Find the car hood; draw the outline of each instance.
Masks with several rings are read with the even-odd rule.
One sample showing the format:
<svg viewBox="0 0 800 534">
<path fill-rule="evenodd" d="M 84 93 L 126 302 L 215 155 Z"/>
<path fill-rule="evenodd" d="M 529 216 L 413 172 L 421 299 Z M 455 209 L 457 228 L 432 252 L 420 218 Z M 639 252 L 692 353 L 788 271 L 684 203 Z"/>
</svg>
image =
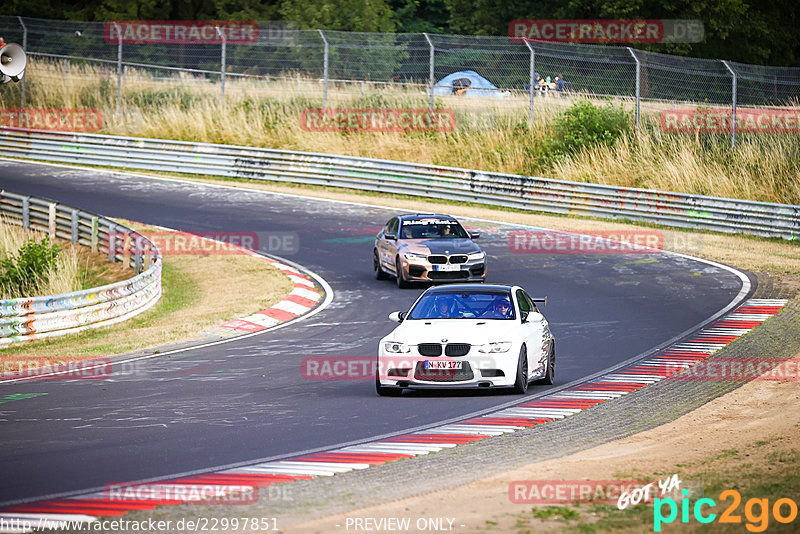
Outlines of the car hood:
<svg viewBox="0 0 800 534">
<path fill-rule="evenodd" d="M 488 342 L 505 341 L 510 341 L 515 337 L 520 324 L 515 320 L 467 319 L 435 319 L 433 320 L 407 320 L 400 324 L 390 335 L 391 340 L 413 345 L 421 343 L 469 343 L 473 345 L 480 345 Z"/>
<path fill-rule="evenodd" d="M 404 251 L 420 254 L 467 254 L 482 251 L 471 239 L 465 238 L 457 238 L 455 239 L 405 239 L 400 242 L 399 248 Z"/>
</svg>

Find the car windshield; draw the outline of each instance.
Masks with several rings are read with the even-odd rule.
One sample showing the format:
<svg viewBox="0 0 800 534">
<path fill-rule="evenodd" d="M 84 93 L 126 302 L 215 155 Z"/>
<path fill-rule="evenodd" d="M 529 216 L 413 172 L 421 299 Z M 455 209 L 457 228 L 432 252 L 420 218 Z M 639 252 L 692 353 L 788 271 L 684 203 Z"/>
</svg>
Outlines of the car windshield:
<svg viewBox="0 0 800 534">
<path fill-rule="evenodd" d="M 469 238 L 469 235 L 458 222 L 454 220 L 438 219 L 420 219 L 418 220 L 409 220 L 403 221 L 400 236 L 401 239 L 428 239 Z"/>
<path fill-rule="evenodd" d="M 501 291 L 472 290 L 439 291 L 424 295 L 416 304 L 409 314 L 407 319 L 487 319 L 510 320 L 516 319 L 514 309 L 509 292 Z"/>
</svg>

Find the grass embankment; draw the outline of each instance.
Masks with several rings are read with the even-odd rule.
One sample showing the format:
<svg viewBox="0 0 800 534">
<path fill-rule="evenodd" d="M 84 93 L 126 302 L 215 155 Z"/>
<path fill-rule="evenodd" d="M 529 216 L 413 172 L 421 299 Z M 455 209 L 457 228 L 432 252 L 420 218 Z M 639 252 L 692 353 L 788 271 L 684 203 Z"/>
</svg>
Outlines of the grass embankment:
<svg viewBox="0 0 800 534">
<path fill-rule="evenodd" d="M 16 286 L 0 283 L 0 299 L 9 299 L 66 293 L 103 285 L 131 277 L 131 270 L 121 268 L 121 264 L 109 264 L 104 254 L 91 252 L 89 248 L 73 245 L 66 241 L 58 240 L 54 242 L 57 252 L 54 262 L 50 263 L 40 256 L 48 252 L 41 247 L 27 257 L 27 269 L 20 269 L 20 250 L 27 244 L 32 243 L 37 246 L 44 242 L 48 249 L 46 233 L 30 230 L 25 230 L 18 226 L 0 220 L 0 258 L 13 260 L 12 266 L 18 268 L 23 278 Z M 4 271 L 0 281 L 4 282 L 7 277 Z M 22 285 L 23 291 L 17 288 Z M 7 268 L 3 264 L 2 271 Z"/>
<path fill-rule="evenodd" d="M 456 110 L 456 131 L 435 133 L 338 133 L 308 132 L 300 127 L 300 114 L 304 109 L 322 107 L 321 83 L 299 78 L 293 81 L 227 80 L 225 103 L 219 100 L 219 86 L 185 75 L 156 80 L 145 73 L 128 68 L 123 84 L 121 113 L 116 115 L 116 78 L 112 70 L 72 63 L 65 75 L 61 64 L 34 60 L 28 70 L 28 106 L 38 108 L 100 108 L 104 114 L 104 133 L 355 155 L 601 183 L 774 202 L 800 204 L 800 136 L 789 134 L 739 134 L 737 148 L 731 150 L 728 134 L 665 134 L 658 127 L 658 111 L 667 105 L 649 104 L 643 114 L 641 134 L 627 130 L 616 143 L 582 149 L 560 158 L 552 146 L 554 118 L 575 102 L 569 97 L 536 98 L 534 130 L 528 126 L 528 95 L 518 94 L 502 99 L 439 97 L 436 105 Z M 329 106 L 356 108 L 427 107 L 424 88 L 395 85 L 376 87 L 356 85 L 330 87 Z M 19 107 L 19 88 L 0 93 L 0 107 Z M 630 100 L 617 100 L 630 110 Z"/>
<path fill-rule="evenodd" d="M 162 275 L 162 298 L 151 309 L 121 324 L 86 331 L 68 336 L 31 342 L 3 349 L 0 353 L 0 361 L 22 356 L 55 360 L 73 360 L 111 355 L 194 338 L 226 321 L 264 309 L 281 300 L 292 288 L 292 282 L 282 273 L 264 261 L 248 255 L 185 255 L 164 255 Z M 153 229 L 124 221 L 122 222 L 140 231 Z M 133 272 L 127 269 L 124 278 L 132 276 Z M 162 235 L 163 230 L 154 230 Z"/>
</svg>

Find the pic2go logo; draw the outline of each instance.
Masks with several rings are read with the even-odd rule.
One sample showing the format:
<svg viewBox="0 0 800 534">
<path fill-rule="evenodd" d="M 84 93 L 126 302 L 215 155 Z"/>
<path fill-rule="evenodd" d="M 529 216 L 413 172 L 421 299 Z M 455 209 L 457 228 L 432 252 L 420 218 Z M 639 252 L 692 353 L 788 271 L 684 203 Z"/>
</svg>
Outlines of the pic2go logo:
<svg viewBox="0 0 800 534">
<path fill-rule="evenodd" d="M 777 499 L 770 509 L 770 501 L 766 498 L 751 498 L 744 504 L 744 514 L 747 521 L 745 527 L 750 532 L 764 532 L 769 526 L 770 513 L 778 523 L 786 524 L 791 523 L 797 518 L 798 507 L 796 502 L 788 498 Z M 681 522 L 685 524 L 690 522 L 690 510 L 698 523 L 706 524 L 714 522 L 718 515 L 709 509 L 716 507 L 717 503 L 712 498 L 701 498 L 690 505 L 689 491 L 684 488 L 680 506 Z M 676 501 L 671 498 L 656 498 L 654 502 L 653 519 L 653 526 L 654 532 L 661 532 L 663 524 L 673 523 L 677 518 L 679 510 Z M 719 516 L 718 523 L 733 524 L 742 524 L 742 517 L 736 513 L 738 508 L 742 501 L 741 494 L 736 490 L 729 489 L 721 492 L 719 498 L 722 502 L 731 499 L 731 503 Z M 666 516 L 665 506 L 668 510 Z"/>
</svg>

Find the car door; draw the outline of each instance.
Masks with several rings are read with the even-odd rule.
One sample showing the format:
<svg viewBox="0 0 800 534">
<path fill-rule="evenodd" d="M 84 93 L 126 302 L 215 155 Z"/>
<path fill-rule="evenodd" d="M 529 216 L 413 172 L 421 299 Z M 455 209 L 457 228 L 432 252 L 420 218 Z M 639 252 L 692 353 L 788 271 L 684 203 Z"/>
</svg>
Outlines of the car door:
<svg viewBox="0 0 800 534">
<path fill-rule="evenodd" d="M 541 346 L 540 325 L 537 321 L 524 320 L 524 318 L 537 311 L 533 302 L 524 290 L 518 289 L 516 292 L 516 298 L 519 306 L 522 338 L 527 348 L 528 367 L 529 373 L 539 366 L 541 355 Z"/>
<path fill-rule="evenodd" d="M 386 235 L 393 235 L 397 238 L 397 233 L 399 226 L 399 221 L 397 217 L 392 217 L 387 223 L 380 235 L 378 247 L 379 258 L 381 263 L 386 271 L 395 273 L 395 263 L 394 259 L 396 255 L 397 247 L 397 240 L 387 239 Z"/>
<path fill-rule="evenodd" d="M 534 331 L 531 335 L 530 344 L 529 346 L 533 346 L 537 347 L 537 351 L 542 350 L 540 358 L 542 363 L 546 360 L 548 351 L 543 350 L 543 344 L 547 341 L 549 350 L 549 346 L 552 342 L 552 336 L 549 329 L 549 323 L 537 307 L 532 298 L 523 290 L 523 294 L 529 302 L 533 313 L 537 313 L 541 319 L 530 323 L 534 327 Z"/>
</svg>

